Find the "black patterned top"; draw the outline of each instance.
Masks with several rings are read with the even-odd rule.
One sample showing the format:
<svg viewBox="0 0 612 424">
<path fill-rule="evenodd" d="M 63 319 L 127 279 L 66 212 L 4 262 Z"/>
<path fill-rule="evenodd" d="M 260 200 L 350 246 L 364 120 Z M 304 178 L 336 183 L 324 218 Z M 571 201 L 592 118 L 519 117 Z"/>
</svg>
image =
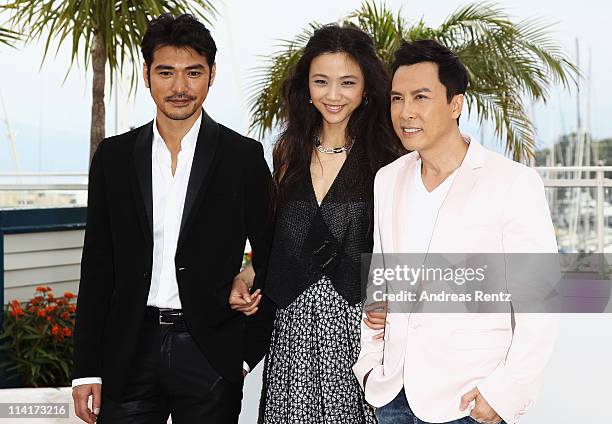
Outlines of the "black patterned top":
<svg viewBox="0 0 612 424">
<path fill-rule="evenodd" d="M 372 252 L 373 206 L 373 176 L 365 149 L 357 140 L 320 206 L 317 202 L 309 172 L 305 174 L 289 192 L 286 199 L 277 209 L 275 229 L 264 292 L 280 307 L 284 308 L 296 299 L 302 292 L 325 276 L 329 278 L 337 292 L 351 304 L 359 303 L 364 297 L 361 281 L 361 254 Z"/>
</svg>

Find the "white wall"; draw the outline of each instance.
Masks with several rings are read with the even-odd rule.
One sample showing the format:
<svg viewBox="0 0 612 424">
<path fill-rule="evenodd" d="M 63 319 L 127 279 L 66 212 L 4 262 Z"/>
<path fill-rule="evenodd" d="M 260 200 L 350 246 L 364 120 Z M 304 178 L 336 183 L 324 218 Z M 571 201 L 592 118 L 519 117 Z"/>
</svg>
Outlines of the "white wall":
<svg viewBox="0 0 612 424">
<path fill-rule="evenodd" d="M 14 298 L 23 301 L 33 298 L 36 286 L 42 285 L 50 286 L 57 297 L 68 291 L 77 292 L 79 279 L 81 254 L 83 244 L 84 230 L 71 230 L 69 231 L 59 231 L 19 234 L 4 234 L 4 302 L 7 303 Z"/>
</svg>

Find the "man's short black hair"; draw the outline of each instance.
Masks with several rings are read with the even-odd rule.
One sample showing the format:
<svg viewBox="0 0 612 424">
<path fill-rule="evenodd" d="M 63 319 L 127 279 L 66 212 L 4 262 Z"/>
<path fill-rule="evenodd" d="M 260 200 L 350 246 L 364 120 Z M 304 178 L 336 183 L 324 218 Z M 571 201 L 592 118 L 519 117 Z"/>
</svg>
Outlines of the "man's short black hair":
<svg viewBox="0 0 612 424">
<path fill-rule="evenodd" d="M 210 69 L 215 62 L 217 48 L 209 30 L 199 21 L 193 16 L 189 14 L 183 14 L 176 17 L 168 13 L 164 13 L 157 18 L 149 22 L 147 30 L 144 35 L 141 45 L 141 51 L 148 68 L 150 69 L 153 58 L 154 51 L 165 46 L 190 47 L 198 53 L 206 57 Z"/>
<path fill-rule="evenodd" d="M 411 42 L 403 42 L 399 49 L 395 53 L 395 59 L 392 65 L 392 74 L 394 75 L 398 68 L 402 66 L 412 65 L 424 62 L 432 62 L 438 64 L 438 77 L 441 83 L 446 87 L 447 93 L 447 101 L 450 102 L 454 95 L 465 94 L 468 84 L 468 73 L 465 67 L 458 57 L 451 50 L 434 40 L 418 40 Z"/>
</svg>

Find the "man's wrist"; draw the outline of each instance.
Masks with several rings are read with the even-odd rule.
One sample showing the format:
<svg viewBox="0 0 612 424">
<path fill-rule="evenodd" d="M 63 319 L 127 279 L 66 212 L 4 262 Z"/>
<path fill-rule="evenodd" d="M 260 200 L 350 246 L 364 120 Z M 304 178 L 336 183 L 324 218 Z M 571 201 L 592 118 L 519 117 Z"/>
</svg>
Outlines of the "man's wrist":
<svg viewBox="0 0 612 424">
<path fill-rule="evenodd" d="M 252 282 L 250 285 L 247 280 L 242 277 L 238 275 L 234 278 L 234 282 L 236 280 L 238 280 L 245 284 L 248 290 L 251 290 L 252 286 Z"/>
</svg>

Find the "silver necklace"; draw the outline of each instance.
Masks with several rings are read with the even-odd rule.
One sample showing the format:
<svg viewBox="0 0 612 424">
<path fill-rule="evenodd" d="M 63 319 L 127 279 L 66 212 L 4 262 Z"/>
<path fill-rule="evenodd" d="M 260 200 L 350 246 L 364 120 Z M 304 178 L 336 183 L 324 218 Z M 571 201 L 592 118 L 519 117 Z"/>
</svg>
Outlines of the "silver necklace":
<svg viewBox="0 0 612 424">
<path fill-rule="evenodd" d="M 345 152 L 349 151 L 354 143 L 355 139 L 353 137 L 350 142 L 341 147 L 325 147 L 321 145 L 321 140 L 318 134 L 315 138 L 315 145 L 318 151 L 322 153 L 329 154 L 336 154 Z"/>
</svg>

